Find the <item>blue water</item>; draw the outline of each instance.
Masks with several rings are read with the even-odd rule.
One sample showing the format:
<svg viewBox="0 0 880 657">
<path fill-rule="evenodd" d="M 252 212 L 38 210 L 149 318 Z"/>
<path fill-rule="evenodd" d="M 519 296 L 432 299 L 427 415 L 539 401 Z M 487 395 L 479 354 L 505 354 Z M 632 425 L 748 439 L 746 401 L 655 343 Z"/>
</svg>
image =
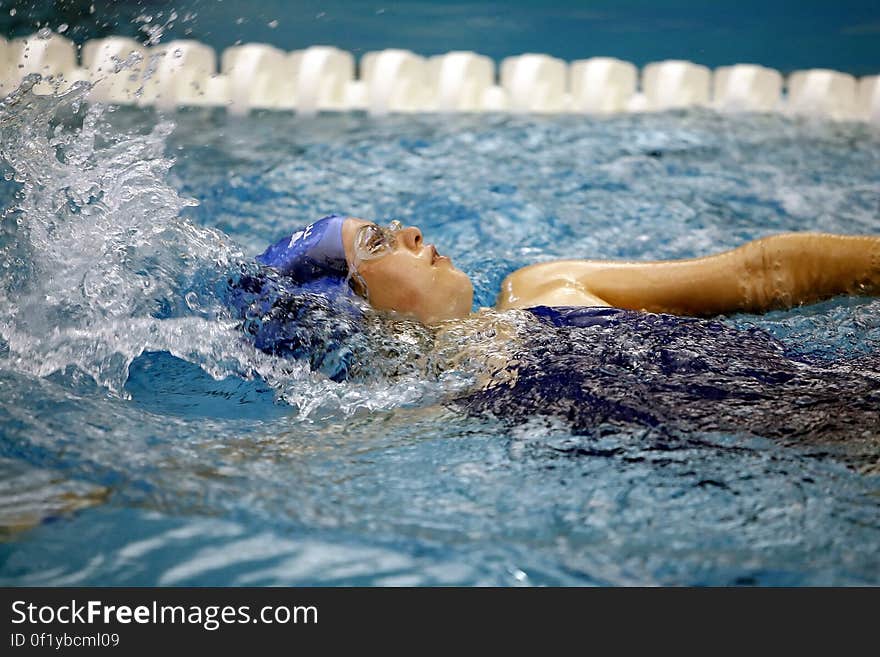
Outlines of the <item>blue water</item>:
<svg viewBox="0 0 880 657">
<path fill-rule="evenodd" d="M 560 257 L 655 259 L 702 255 L 780 230 L 880 233 L 880 134 L 868 126 L 692 111 L 601 119 L 578 117 L 396 117 L 377 119 L 355 114 L 302 118 L 278 112 L 236 119 L 214 111 L 182 111 L 173 130 L 149 111 L 121 110 L 97 116 L 77 107 L 65 112 L 49 102 L 13 110 L 2 141 L 19 179 L 3 183 L 4 205 L 17 208 L 4 219 L 0 359 L 0 583 L 29 585 L 504 584 L 880 584 L 880 427 L 866 424 L 851 442 L 818 430 L 808 441 L 782 441 L 752 432 L 699 430 L 676 441 L 659 441 L 648 427 L 620 426 L 575 435 L 564 419 L 536 417 L 511 424 L 490 415 L 470 416 L 447 400 L 473 388 L 466 369 L 445 379 L 418 368 L 390 377 L 335 384 L 299 364 L 279 362 L 257 352 L 212 304 L 211 272 L 225 270 L 306 221 L 332 211 L 415 224 L 475 280 L 476 306 L 492 305 L 501 277 L 523 264 Z M 847 366 L 846 358 L 880 353 L 880 300 L 843 297 L 805 308 L 721 319 L 731 328 L 759 327 L 780 339 L 787 350 Z M 404 324 L 390 328 L 399 368 L 420 353 L 421 328 Z M 14 141 L 53 112 L 61 144 Z M 631 354 L 631 342 L 614 347 Z"/>
</svg>

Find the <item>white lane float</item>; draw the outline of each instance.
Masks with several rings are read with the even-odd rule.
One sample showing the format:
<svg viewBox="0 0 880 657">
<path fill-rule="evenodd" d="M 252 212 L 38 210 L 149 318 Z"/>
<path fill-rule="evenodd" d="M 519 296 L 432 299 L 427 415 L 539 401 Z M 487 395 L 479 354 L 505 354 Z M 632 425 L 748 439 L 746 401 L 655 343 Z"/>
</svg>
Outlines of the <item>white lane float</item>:
<svg viewBox="0 0 880 657">
<path fill-rule="evenodd" d="M 642 90 L 645 101 L 645 109 L 653 111 L 708 105 L 711 93 L 711 72 L 707 67 L 681 60 L 667 60 L 648 64 L 642 71 Z"/>
<path fill-rule="evenodd" d="M 224 81 L 216 79 L 216 55 L 212 48 L 193 40 L 177 40 L 151 48 L 148 54 L 143 92 L 138 102 L 142 105 L 153 105 L 165 110 L 183 106 L 226 105 L 228 101 L 228 86 Z"/>
<path fill-rule="evenodd" d="M 432 101 L 427 63 L 425 59 L 407 50 L 388 49 L 381 51 L 366 53 L 361 60 L 361 77 L 366 87 L 366 108 L 369 113 L 376 115 L 386 114 L 390 112 L 413 112 L 422 111 L 429 107 Z"/>
<path fill-rule="evenodd" d="M 83 67 L 89 71 L 89 78 L 93 86 L 89 96 L 91 100 L 122 104 L 135 104 L 139 92 L 144 84 L 144 73 L 148 63 L 148 50 L 134 39 L 123 37 L 109 37 L 86 42 L 81 49 Z"/>
<path fill-rule="evenodd" d="M 880 124 L 880 76 L 868 76 L 863 78 L 859 81 L 858 96 L 858 109 L 860 117 L 864 120 L 874 123 Z"/>
<path fill-rule="evenodd" d="M 0 36 L 0 98 L 13 90 L 17 84 L 15 81 L 18 77 L 17 67 L 18 61 L 18 50 L 21 45 L 12 43 Z"/>
<path fill-rule="evenodd" d="M 715 71 L 687 61 L 673 60 L 650 63 L 641 72 L 641 89 L 637 88 L 638 71 L 630 62 L 599 56 L 570 64 L 544 54 L 525 54 L 503 60 L 497 83 L 493 60 L 473 52 L 452 52 L 427 59 L 407 50 L 390 49 L 363 55 L 358 79 L 352 54 L 330 46 L 316 46 L 289 53 L 267 44 L 249 44 L 231 47 L 223 53 L 219 74 L 215 50 L 194 40 L 179 40 L 149 48 L 128 37 L 109 37 L 85 42 L 80 51 L 82 67 L 77 66 L 77 47 L 64 36 L 43 29 L 38 34 L 12 40 L 0 38 L 0 97 L 14 90 L 27 74 L 38 73 L 46 79 L 34 87 L 36 94 L 63 91 L 78 80 L 90 80 L 93 86 L 89 98 L 96 101 L 157 106 L 166 110 L 182 106 L 228 106 L 232 113 L 245 113 L 253 109 L 294 109 L 305 116 L 324 110 L 365 110 L 373 114 L 432 111 L 449 112 L 613 113 L 623 111 L 652 111 L 705 105 L 723 111 L 775 111 L 826 118 L 880 122 L 880 84 L 876 75 L 856 80 L 852 75 L 825 69 L 798 71 L 788 77 L 785 96 L 780 72 L 749 63 L 722 67 Z"/>
<path fill-rule="evenodd" d="M 856 79 L 851 75 L 827 69 L 812 69 L 792 73 L 787 80 L 788 91 L 786 109 L 791 114 L 835 119 L 842 120 L 855 118 L 858 112 L 857 87 Z"/>
<path fill-rule="evenodd" d="M 713 106 L 721 111 L 752 111 L 767 112 L 776 110 L 780 107 L 782 100 L 783 77 L 778 71 L 758 65 L 745 64 L 717 68 L 714 73 Z"/>
<path fill-rule="evenodd" d="M 508 110 L 514 112 L 554 113 L 566 111 L 569 101 L 567 90 L 567 67 L 565 61 L 542 54 L 525 54 L 507 58 L 502 61 L 500 78 L 502 87 L 507 93 Z"/>
<path fill-rule="evenodd" d="M 232 92 L 230 82 L 227 76 L 220 74 L 213 74 L 203 81 L 202 86 L 203 91 L 197 94 L 189 101 L 183 104 L 192 106 L 213 107 L 229 106 L 230 102 L 230 97 Z"/>
<path fill-rule="evenodd" d="M 498 85 L 493 85 L 485 90 L 481 97 L 480 110 L 487 112 L 506 112 L 509 108 L 509 104 L 508 95 L 504 88 Z"/>
<path fill-rule="evenodd" d="M 227 48 L 221 55 L 221 73 L 225 78 L 228 87 L 229 111 L 235 114 L 245 114 L 252 109 L 268 109 L 285 107 L 294 93 L 291 66 L 286 52 L 269 45 L 254 43 Z"/>
<path fill-rule="evenodd" d="M 428 60 L 428 73 L 433 91 L 434 104 L 433 109 L 440 112 L 478 112 L 483 106 L 484 93 L 494 84 L 495 69 L 494 62 L 489 58 L 472 52 L 456 51 L 433 57 Z"/>
<path fill-rule="evenodd" d="M 291 53 L 288 57 L 290 73 L 293 84 L 293 90 L 288 103 L 282 107 L 295 108 L 300 115 L 311 115 L 322 110 L 341 110 L 350 109 L 347 103 L 350 86 L 354 80 L 355 70 L 354 56 L 347 52 L 331 46 L 314 46 L 309 48 Z"/>
<path fill-rule="evenodd" d="M 590 59 L 574 61 L 570 66 L 571 98 L 570 110 L 578 113 L 603 114 L 619 112 L 627 108 L 636 92 L 638 72 L 634 65 L 615 58 L 595 57 Z"/>
<path fill-rule="evenodd" d="M 348 110 L 366 110 L 369 102 L 368 89 L 365 82 L 358 80 L 352 80 L 346 87 L 344 92 L 343 103 L 344 108 Z"/>
<path fill-rule="evenodd" d="M 25 76 L 36 73 L 42 76 L 43 80 L 34 87 L 34 92 L 46 94 L 66 90 L 72 83 L 87 78 L 87 73 L 77 66 L 76 46 L 72 41 L 58 34 L 41 32 L 27 37 L 14 39 L 5 46 L 7 64 L 2 93 L 7 93 L 19 85 Z"/>
<path fill-rule="evenodd" d="M 0 84 L 5 83 L 7 79 L 11 79 L 12 60 L 17 60 L 17 56 L 14 54 L 15 48 L 8 40 L 1 36 L 0 37 Z"/>
</svg>

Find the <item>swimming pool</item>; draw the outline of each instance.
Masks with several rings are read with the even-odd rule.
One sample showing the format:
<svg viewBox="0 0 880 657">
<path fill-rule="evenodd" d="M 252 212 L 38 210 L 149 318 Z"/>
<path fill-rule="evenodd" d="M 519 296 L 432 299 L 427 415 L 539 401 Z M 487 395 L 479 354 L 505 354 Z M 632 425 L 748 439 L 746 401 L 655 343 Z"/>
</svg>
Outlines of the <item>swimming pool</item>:
<svg viewBox="0 0 880 657">
<path fill-rule="evenodd" d="M 705 254 L 780 230 L 880 232 L 880 133 L 869 125 L 792 119 L 777 115 L 723 115 L 701 110 L 607 117 L 419 116 L 368 117 L 358 112 L 305 118 L 282 112 L 233 117 L 216 110 L 182 110 L 172 125 L 149 110 L 67 111 L 45 97 L 4 123 L 3 147 L 19 179 L 3 182 L 4 208 L 23 183 L 29 191 L 4 223 L 0 419 L 5 540 L 0 547 L 0 582 L 26 585 L 501 584 L 880 584 L 878 450 L 848 459 L 845 446 L 815 442 L 793 446 L 753 436 L 709 431 L 682 442 L 660 443 L 643 429 L 574 436 L 564 422 L 540 420 L 512 425 L 466 414 L 440 402 L 471 385 L 467 372 L 445 377 L 413 375 L 340 384 L 256 352 L 213 305 L 212 275 L 299 225 L 332 211 L 415 224 L 474 279 L 477 305 L 492 305 L 501 278 L 522 264 L 559 257 L 674 258 Z M 841 298 L 798 310 L 722 319 L 731 326 L 764 328 L 793 351 L 837 360 L 880 350 L 880 300 Z M 54 136 L 63 156 L 27 136 L 54 112 L 62 126 Z M 400 342 L 417 350 L 420 334 L 401 326 Z M 867 426 L 868 440 L 877 445 L 878 426 Z"/>
</svg>

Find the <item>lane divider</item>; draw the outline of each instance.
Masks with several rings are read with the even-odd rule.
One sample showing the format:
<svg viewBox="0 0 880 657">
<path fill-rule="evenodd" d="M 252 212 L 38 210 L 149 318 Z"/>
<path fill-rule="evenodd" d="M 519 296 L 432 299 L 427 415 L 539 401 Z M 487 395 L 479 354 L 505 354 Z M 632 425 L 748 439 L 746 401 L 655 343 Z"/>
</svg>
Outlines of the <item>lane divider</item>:
<svg viewBox="0 0 880 657">
<path fill-rule="evenodd" d="M 237 115 L 257 109 L 294 110 L 307 116 L 322 111 L 363 110 L 375 115 L 404 112 L 488 112 L 604 114 L 706 107 L 725 112 L 779 112 L 794 115 L 880 123 L 880 78 L 876 74 L 858 79 L 848 74 L 825 69 L 797 70 L 786 78 L 778 71 L 751 63 L 726 66 L 713 70 L 690 61 L 670 60 L 650 63 L 640 71 L 631 63 L 608 57 L 595 57 L 569 63 L 545 54 L 530 53 L 503 59 L 497 71 L 492 59 L 473 52 L 458 51 L 427 58 L 406 50 L 390 49 L 363 54 L 357 66 L 352 54 L 332 46 L 315 46 L 289 53 L 267 44 L 245 44 L 227 48 L 219 58 L 212 48 L 195 40 L 177 40 L 149 48 L 127 37 L 109 37 L 86 42 L 79 48 L 64 36 L 44 30 L 35 35 L 11 40 L 0 38 L 0 96 L 13 91 L 27 74 L 38 73 L 44 78 L 35 88 L 36 93 L 62 91 L 81 79 L 92 82 L 90 97 L 94 101 L 157 107 L 164 110 L 187 106 L 224 106 Z"/>
</svg>

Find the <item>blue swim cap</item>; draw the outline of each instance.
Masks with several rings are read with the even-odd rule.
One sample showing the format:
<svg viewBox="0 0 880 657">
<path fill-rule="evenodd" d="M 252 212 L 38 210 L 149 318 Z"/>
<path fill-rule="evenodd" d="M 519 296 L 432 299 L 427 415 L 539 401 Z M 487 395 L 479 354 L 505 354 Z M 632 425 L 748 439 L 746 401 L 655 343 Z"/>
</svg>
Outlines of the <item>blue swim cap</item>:
<svg viewBox="0 0 880 657">
<path fill-rule="evenodd" d="M 342 237 L 342 226 L 347 217 L 334 214 L 322 218 L 272 245 L 255 259 L 259 263 L 273 268 L 301 284 L 327 279 L 333 279 L 339 282 L 345 280 L 349 272 Z"/>
</svg>

